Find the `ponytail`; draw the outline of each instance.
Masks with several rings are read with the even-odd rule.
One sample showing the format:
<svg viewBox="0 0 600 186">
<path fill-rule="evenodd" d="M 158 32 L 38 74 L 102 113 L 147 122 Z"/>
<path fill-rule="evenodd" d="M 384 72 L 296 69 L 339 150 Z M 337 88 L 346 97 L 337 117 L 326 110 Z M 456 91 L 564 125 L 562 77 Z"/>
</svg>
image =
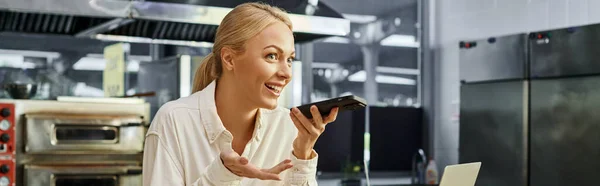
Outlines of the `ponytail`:
<svg viewBox="0 0 600 186">
<path fill-rule="evenodd" d="M 203 89 L 219 77 L 220 73 L 218 72 L 221 70 L 218 66 L 214 56 L 214 52 L 212 52 L 204 58 L 201 63 L 201 66 L 196 70 L 193 85 L 192 93 L 194 93 Z"/>
</svg>

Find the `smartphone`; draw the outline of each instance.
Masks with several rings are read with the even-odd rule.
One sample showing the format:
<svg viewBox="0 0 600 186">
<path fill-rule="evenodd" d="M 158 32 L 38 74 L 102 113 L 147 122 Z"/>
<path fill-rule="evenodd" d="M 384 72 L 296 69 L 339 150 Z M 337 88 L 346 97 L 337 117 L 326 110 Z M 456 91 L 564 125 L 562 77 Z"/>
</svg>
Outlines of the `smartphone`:
<svg viewBox="0 0 600 186">
<path fill-rule="evenodd" d="M 361 109 L 367 106 L 366 100 L 357 96 L 353 95 L 338 97 L 322 101 L 304 105 L 297 107 L 308 119 L 312 119 L 312 113 L 310 112 L 310 108 L 312 105 L 316 105 L 322 117 L 328 116 L 332 108 L 338 107 L 339 109 L 338 113 L 345 111 Z"/>
</svg>

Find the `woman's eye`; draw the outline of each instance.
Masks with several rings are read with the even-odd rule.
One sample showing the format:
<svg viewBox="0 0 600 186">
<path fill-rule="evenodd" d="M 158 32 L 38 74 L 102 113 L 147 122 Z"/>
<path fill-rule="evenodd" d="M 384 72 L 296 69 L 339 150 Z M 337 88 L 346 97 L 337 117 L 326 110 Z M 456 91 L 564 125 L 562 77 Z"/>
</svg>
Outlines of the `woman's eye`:
<svg viewBox="0 0 600 186">
<path fill-rule="evenodd" d="M 295 58 L 292 57 L 287 59 L 289 60 L 286 62 L 291 63 L 296 60 L 295 59 Z"/>
<path fill-rule="evenodd" d="M 277 55 L 275 54 L 270 54 L 266 56 L 268 57 L 267 58 L 271 60 L 277 60 Z"/>
</svg>

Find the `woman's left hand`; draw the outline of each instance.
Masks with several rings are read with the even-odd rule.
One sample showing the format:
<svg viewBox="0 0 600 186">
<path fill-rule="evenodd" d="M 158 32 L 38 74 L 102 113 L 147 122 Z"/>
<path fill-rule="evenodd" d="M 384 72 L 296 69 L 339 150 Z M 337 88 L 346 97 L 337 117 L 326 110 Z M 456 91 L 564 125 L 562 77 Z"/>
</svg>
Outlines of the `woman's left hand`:
<svg viewBox="0 0 600 186">
<path fill-rule="evenodd" d="M 316 106 L 312 105 L 310 109 L 312 115 L 312 119 L 308 119 L 302 114 L 298 108 L 293 108 L 290 114 L 292 120 L 298 130 L 298 134 L 297 138 L 293 141 L 293 154 L 299 159 L 309 159 L 313 158 L 312 155 L 313 148 L 318 138 L 324 131 L 327 124 L 335 121 L 339 110 L 339 108 L 334 108 L 331 110 L 329 115 L 323 118 L 319 112 Z"/>
</svg>

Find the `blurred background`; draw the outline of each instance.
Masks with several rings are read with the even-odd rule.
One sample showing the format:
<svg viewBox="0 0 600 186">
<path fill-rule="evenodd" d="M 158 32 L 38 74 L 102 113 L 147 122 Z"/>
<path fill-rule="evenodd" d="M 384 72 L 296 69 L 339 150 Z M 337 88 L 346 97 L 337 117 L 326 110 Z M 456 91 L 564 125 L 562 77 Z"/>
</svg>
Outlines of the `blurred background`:
<svg viewBox="0 0 600 186">
<path fill-rule="evenodd" d="M 294 25 L 297 59 L 293 64 L 293 80 L 285 89 L 279 103 L 286 108 L 346 95 L 356 95 L 366 99 L 370 106 L 362 110 L 341 113 L 336 122 L 328 126 L 315 147 L 320 156 L 318 175 L 320 185 L 352 185 L 364 180 L 365 164 L 369 168 L 372 185 L 418 185 L 430 179 L 435 186 L 447 165 L 479 161 L 483 162 L 476 186 L 572 185 L 597 184 L 600 179 L 592 175 L 600 171 L 598 125 L 593 111 L 600 107 L 596 100 L 600 58 L 595 50 L 600 42 L 600 15 L 594 8 L 600 7 L 600 1 L 590 0 L 274 0 L 262 0 L 288 11 Z M 19 98 L 14 87 L 27 85 L 36 92 L 24 99 L 55 101 L 62 97 L 94 99 L 131 97 L 140 99 L 149 105 L 149 121 L 163 103 L 190 95 L 195 70 L 210 51 L 216 30 L 223 16 L 235 6 L 248 1 L 242 0 L 14 0 L 0 0 L 0 81 L 4 89 L 0 94 L 0 99 L 13 100 Z M 436 175 L 425 178 L 424 169 L 437 171 Z"/>
</svg>

